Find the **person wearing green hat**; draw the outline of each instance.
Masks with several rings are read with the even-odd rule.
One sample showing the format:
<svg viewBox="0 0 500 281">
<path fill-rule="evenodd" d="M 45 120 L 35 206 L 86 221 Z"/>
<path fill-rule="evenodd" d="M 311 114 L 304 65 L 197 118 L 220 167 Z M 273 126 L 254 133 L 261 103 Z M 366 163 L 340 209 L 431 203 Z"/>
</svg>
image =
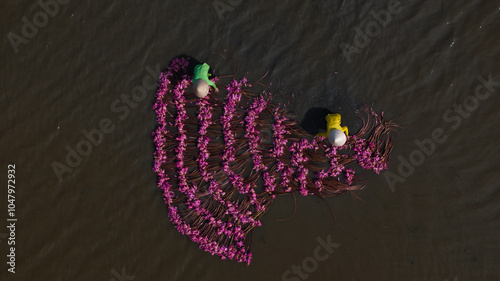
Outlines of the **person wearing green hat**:
<svg viewBox="0 0 500 281">
<path fill-rule="evenodd" d="M 209 91 L 209 87 L 212 86 L 217 92 L 218 90 L 215 83 L 208 78 L 208 77 L 212 75 L 208 73 L 210 66 L 206 63 L 202 63 L 204 64 L 199 64 L 194 67 L 194 73 L 192 81 L 195 94 L 198 98 L 203 98 L 207 95 Z"/>
</svg>

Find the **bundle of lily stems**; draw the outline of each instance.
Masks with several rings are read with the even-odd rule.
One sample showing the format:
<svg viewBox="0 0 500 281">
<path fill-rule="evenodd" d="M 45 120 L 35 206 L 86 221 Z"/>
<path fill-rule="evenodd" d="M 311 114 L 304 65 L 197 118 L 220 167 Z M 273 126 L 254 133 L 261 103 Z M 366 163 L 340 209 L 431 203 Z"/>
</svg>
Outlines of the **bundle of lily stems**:
<svg viewBox="0 0 500 281">
<path fill-rule="evenodd" d="M 156 111 L 158 128 L 152 133 L 156 147 L 154 169 L 158 176 L 158 186 L 162 191 L 170 219 L 180 233 L 186 235 L 203 250 L 220 257 L 250 264 L 252 257 L 250 249 L 252 230 L 262 225 L 260 220 L 277 196 L 298 192 L 301 196 L 314 195 L 325 197 L 332 197 L 363 188 L 358 173 L 353 169 L 354 165 L 379 173 L 387 167 L 392 148 L 392 133 L 400 127 L 392 121 L 386 121 L 381 113 L 376 112 L 372 107 L 365 105 L 357 111 L 363 122 L 362 128 L 354 135 L 348 137 L 346 143 L 340 147 L 332 146 L 325 137 L 314 136 L 308 133 L 290 117 L 286 109 L 272 102 L 272 94 L 267 92 L 255 93 L 246 78 L 233 77 L 223 86 L 217 77 L 210 79 L 221 87 L 221 92 L 212 91 L 204 98 L 195 97 L 191 89 L 192 74 L 188 72 L 189 58 L 174 58 L 167 70 L 161 73 L 154 109 Z"/>
</svg>

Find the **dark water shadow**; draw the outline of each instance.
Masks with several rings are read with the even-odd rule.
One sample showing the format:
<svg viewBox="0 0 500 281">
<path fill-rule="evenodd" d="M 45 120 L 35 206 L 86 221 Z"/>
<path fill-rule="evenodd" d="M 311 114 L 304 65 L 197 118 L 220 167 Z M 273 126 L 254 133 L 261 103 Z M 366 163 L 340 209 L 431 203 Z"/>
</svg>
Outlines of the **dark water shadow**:
<svg viewBox="0 0 500 281">
<path fill-rule="evenodd" d="M 310 108 L 306 113 L 303 120 L 300 123 L 301 127 L 305 130 L 311 135 L 315 135 L 320 132 L 326 131 L 326 118 L 325 120 L 326 115 L 333 113 L 331 110 L 324 108 Z"/>
</svg>

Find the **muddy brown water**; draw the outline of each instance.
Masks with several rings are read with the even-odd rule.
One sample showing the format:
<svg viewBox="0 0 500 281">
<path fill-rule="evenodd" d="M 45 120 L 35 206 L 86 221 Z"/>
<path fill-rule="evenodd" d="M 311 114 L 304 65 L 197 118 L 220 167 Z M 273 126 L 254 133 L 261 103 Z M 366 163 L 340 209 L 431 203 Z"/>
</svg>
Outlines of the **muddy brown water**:
<svg viewBox="0 0 500 281">
<path fill-rule="evenodd" d="M 500 232 L 499 146 L 500 68 L 500 2 L 483 0 L 461 1 L 329 1 L 323 0 L 279 2 L 230 0 L 210 1 L 153 1 L 141 3 L 130 1 L 99 2 L 95 1 L 44 0 L 40 1 L 4 1 L 0 8 L 1 62 L 0 104 L 2 181 L 0 211 L 0 280 L 345 280 L 500 280 L 499 260 Z M 282 197 L 274 203 L 253 235 L 253 263 L 249 266 L 217 258 L 198 249 L 197 245 L 178 233 L 168 219 L 153 170 L 153 147 L 151 133 L 155 127 L 155 115 L 152 109 L 156 78 L 172 58 L 183 53 L 209 63 L 221 74 L 231 74 L 230 62 L 217 54 L 228 50 L 238 61 L 240 74 L 256 79 L 268 72 L 266 80 L 293 97 L 288 106 L 301 121 L 311 108 L 324 108 L 342 113 L 347 126 L 360 124 L 353 113 L 364 101 L 385 112 L 386 118 L 396 118 L 404 128 L 397 137 L 388 174 L 365 174 L 367 188 L 355 194 L 363 200 L 348 195 L 327 199 L 337 217 L 335 222 L 326 204 L 316 197 L 297 198 L 295 215 L 282 222 L 294 212 L 293 196 Z M 9 217 L 8 189 L 15 189 L 14 216 Z M 9 170 L 15 170 L 15 187 L 8 187 Z M 68 167 L 58 174 L 54 169 L 55 162 Z M 79 145 L 88 136 L 95 141 L 89 146 Z M 72 155 L 78 148 L 85 156 Z M 14 264 L 8 264 L 14 252 Z M 8 272 L 15 265 L 15 273 Z"/>
</svg>

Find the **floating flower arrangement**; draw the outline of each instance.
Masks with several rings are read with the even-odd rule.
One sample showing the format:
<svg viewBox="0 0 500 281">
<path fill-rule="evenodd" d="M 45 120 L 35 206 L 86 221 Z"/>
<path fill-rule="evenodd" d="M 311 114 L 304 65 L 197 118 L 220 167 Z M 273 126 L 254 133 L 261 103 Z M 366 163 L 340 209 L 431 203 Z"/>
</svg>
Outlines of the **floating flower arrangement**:
<svg viewBox="0 0 500 281">
<path fill-rule="evenodd" d="M 357 164 L 364 169 L 379 173 L 387 167 L 392 147 L 391 133 L 400 127 L 393 122 L 384 120 L 383 114 L 366 105 L 357 112 L 363 120 L 363 126 L 356 135 L 348 136 L 342 146 L 333 146 L 325 136 L 311 136 L 293 120 L 285 109 L 273 103 L 269 92 L 258 94 L 252 92 L 252 85 L 244 78 L 238 79 L 234 78 L 219 92 L 210 87 L 209 94 L 199 99 L 192 91 L 192 74 L 188 73 L 189 58 L 175 58 L 161 75 L 154 108 L 156 112 L 158 127 L 153 133 L 156 150 L 154 154 L 154 170 L 158 176 L 158 186 L 162 191 L 170 219 L 179 232 L 198 244 L 201 249 L 224 259 L 230 259 L 250 264 L 252 258 L 250 233 L 257 227 L 262 225 L 260 220 L 277 196 L 298 192 L 301 196 L 314 195 L 330 197 L 364 188 L 353 166 Z M 217 77 L 213 77 L 209 82 L 221 84 Z"/>
</svg>

